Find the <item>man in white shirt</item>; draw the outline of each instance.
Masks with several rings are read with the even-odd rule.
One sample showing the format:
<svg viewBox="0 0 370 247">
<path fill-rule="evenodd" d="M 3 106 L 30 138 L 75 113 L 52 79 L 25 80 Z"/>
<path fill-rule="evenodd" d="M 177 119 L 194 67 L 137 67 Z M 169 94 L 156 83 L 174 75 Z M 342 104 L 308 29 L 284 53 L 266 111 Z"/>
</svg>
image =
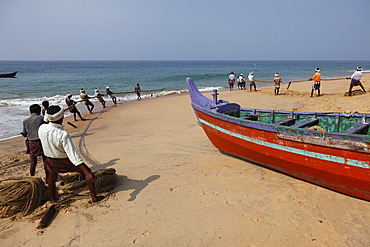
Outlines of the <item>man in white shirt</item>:
<svg viewBox="0 0 370 247">
<path fill-rule="evenodd" d="M 353 73 L 353 75 L 351 77 L 351 81 L 349 90 L 348 95 L 349 96 L 353 95 L 352 94 L 352 90 L 353 86 L 360 86 L 365 93 L 366 91 L 361 82 L 360 81 L 363 75 L 362 71 L 362 67 L 357 67 L 357 71 Z"/>
<path fill-rule="evenodd" d="M 78 172 L 85 176 L 86 184 L 90 191 L 92 199 L 92 202 L 96 202 L 101 201 L 104 197 L 96 195 L 95 186 L 95 178 L 89 167 L 84 162 L 77 152 L 71 139 L 67 131 L 64 130 L 62 125 L 64 117 L 64 109 L 57 105 L 49 107 L 43 120 L 50 123 L 41 125 L 38 131 L 38 134 L 41 141 L 44 153 L 46 157 L 48 173 L 49 173 L 48 180 L 48 189 L 51 197 L 51 201 L 54 202 L 57 200 L 56 187 L 55 183 L 59 173 L 72 172 Z"/>
<path fill-rule="evenodd" d="M 250 92 L 252 91 L 252 87 L 254 87 L 254 91 L 258 91 L 256 90 L 256 86 L 255 81 L 254 74 L 253 72 L 250 72 L 248 76 L 248 79 L 250 83 Z"/>
<path fill-rule="evenodd" d="M 228 77 L 228 82 L 230 90 L 231 92 L 234 86 L 235 81 L 235 77 L 234 72 L 230 72 L 229 79 Z"/>
</svg>

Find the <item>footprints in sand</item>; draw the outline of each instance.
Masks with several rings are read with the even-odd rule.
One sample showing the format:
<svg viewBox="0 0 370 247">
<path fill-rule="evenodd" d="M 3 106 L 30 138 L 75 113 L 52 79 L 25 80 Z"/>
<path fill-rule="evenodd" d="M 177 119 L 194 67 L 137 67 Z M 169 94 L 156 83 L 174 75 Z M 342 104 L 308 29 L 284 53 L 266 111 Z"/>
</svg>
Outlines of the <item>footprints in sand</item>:
<svg viewBox="0 0 370 247">
<path fill-rule="evenodd" d="M 238 204 L 239 203 L 235 203 L 237 202 L 230 200 L 232 199 L 226 198 L 225 201 L 227 205 L 234 206 Z"/>
<path fill-rule="evenodd" d="M 145 214 L 150 214 L 151 213 L 153 209 L 153 205 L 152 204 L 148 204 L 146 207 Z"/>
<path fill-rule="evenodd" d="M 180 188 L 178 187 L 170 187 L 169 189 L 171 192 L 174 191 L 178 190 Z"/>
<path fill-rule="evenodd" d="M 92 222 L 97 221 L 95 220 L 93 215 L 88 213 L 82 213 L 82 214 L 87 220 Z"/>
<path fill-rule="evenodd" d="M 140 236 L 136 238 L 132 241 L 134 243 L 132 244 L 136 244 L 140 243 L 141 240 L 151 235 L 153 233 L 150 231 L 145 231 L 145 232 L 140 235 Z"/>
</svg>

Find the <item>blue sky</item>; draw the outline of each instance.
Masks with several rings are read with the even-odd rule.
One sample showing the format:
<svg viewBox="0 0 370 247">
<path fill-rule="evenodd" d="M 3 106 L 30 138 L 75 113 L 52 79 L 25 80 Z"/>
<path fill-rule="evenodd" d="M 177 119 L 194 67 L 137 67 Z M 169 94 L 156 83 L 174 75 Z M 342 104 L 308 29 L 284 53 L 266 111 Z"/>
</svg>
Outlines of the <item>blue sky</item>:
<svg viewBox="0 0 370 247">
<path fill-rule="evenodd" d="M 0 60 L 235 60 L 307 60 L 370 60 L 370 0 L 210 0 L 24 0 L 0 0 L 0 7 Z"/>
</svg>

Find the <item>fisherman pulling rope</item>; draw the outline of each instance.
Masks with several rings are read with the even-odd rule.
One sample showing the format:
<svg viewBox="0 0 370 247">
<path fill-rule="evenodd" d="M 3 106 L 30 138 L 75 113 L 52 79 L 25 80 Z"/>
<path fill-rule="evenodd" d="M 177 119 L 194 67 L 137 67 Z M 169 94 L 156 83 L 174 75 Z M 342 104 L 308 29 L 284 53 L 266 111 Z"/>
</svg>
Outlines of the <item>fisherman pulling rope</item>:
<svg viewBox="0 0 370 247">
<path fill-rule="evenodd" d="M 62 125 L 64 117 L 64 110 L 61 106 L 55 105 L 49 107 L 45 116 L 44 120 L 50 122 L 39 127 L 39 133 L 40 139 L 43 146 L 44 152 L 47 159 L 47 168 L 49 172 L 48 181 L 48 187 L 52 202 L 57 201 L 56 187 L 55 183 L 59 173 L 72 172 L 79 172 L 86 178 L 86 184 L 89 189 L 91 194 L 92 202 L 97 202 L 105 198 L 96 195 L 95 184 L 94 185 L 95 178 L 89 167 L 84 162 L 77 152 L 71 139 L 67 131 L 64 130 Z"/>
</svg>

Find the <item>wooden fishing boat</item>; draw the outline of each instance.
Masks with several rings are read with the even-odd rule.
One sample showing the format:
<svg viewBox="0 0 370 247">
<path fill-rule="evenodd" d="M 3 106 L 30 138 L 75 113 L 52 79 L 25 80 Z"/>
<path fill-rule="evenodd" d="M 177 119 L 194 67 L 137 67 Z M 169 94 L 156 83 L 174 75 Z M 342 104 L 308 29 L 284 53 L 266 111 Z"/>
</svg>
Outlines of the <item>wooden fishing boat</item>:
<svg viewBox="0 0 370 247">
<path fill-rule="evenodd" d="M 17 71 L 10 73 L 0 74 L 0 78 L 11 78 L 16 76 L 17 72 Z"/>
<path fill-rule="evenodd" d="M 370 137 L 369 132 L 370 114 L 355 114 L 306 112 L 252 109 L 242 108 L 237 103 L 230 103 L 224 100 L 218 100 L 217 89 L 213 93 L 213 100 L 209 99 L 200 93 L 192 80 L 187 77 L 187 84 L 193 108 L 199 123 L 214 146 L 224 153 L 241 158 L 266 167 L 344 194 L 370 201 Z"/>
</svg>

